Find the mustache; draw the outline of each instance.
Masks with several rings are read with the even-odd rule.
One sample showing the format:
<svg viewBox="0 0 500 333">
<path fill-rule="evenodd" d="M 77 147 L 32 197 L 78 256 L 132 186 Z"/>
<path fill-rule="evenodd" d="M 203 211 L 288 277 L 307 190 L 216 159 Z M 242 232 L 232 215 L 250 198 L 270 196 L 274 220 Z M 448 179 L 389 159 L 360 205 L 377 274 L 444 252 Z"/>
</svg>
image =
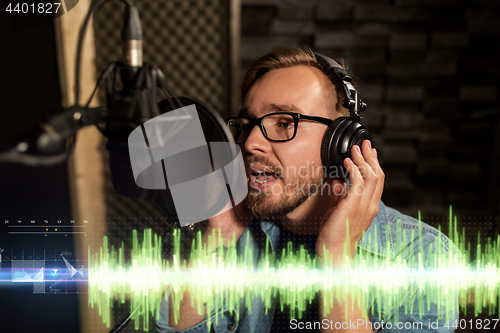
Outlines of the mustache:
<svg viewBox="0 0 500 333">
<path fill-rule="evenodd" d="M 283 175 L 283 167 L 274 164 L 270 162 L 270 160 L 262 156 L 248 156 L 244 158 L 245 167 L 248 169 L 253 170 L 254 170 L 252 166 L 256 164 L 259 164 L 265 166 L 265 167 L 270 169 L 275 173 L 281 175 Z"/>
</svg>

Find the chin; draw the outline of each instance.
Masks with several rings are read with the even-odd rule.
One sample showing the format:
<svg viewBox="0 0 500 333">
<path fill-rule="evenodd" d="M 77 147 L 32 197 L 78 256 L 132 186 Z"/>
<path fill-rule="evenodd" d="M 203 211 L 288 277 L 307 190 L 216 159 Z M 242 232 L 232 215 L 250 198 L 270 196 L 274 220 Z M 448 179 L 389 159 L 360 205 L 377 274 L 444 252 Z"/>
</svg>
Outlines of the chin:
<svg viewBox="0 0 500 333">
<path fill-rule="evenodd" d="M 275 215 L 275 208 L 278 206 L 279 198 L 277 198 L 275 194 L 263 192 L 263 191 L 254 190 L 249 192 L 247 199 L 247 204 L 249 209 L 254 216 L 260 219 L 275 219 L 280 218 Z"/>
<path fill-rule="evenodd" d="M 277 220 L 285 216 L 290 213 L 298 207 L 302 203 L 297 201 L 294 197 L 287 196 L 283 194 L 279 195 L 275 194 L 268 194 L 260 193 L 259 195 L 253 196 L 250 194 L 247 199 L 247 203 L 248 207 L 252 214 L 259 219 L 271 220 Z"/>
</svg>

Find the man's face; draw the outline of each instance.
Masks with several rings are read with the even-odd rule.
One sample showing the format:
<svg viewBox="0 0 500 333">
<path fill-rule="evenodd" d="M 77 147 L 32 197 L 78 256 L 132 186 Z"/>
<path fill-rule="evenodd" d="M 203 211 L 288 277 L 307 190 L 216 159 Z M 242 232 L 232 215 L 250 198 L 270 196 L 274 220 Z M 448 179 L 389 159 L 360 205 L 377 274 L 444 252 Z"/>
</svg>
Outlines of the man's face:
<svg viewBox="0 0 500 333">
<path fill-rule="evenodd" d="M 255 126 L 252 130 L 242 149 L 247 171 L 249 188 L 248 205 L 253 214 L 260 218 L 277 218 L 287 215 L 305 202 L 309 197 L 320 189 L 324 175 L 320 154 L 320 148 L 322 139 L 327 126 L 317 122 L 301 120 L 298 125 L 296 136 L 293 140 L 286 142 L 273 142 L 266 139 L 259 128 Z M 250 89 L 245 99 L 240 115 L 245 115 L 254 118 L 259 118 L 267 114 L 283 111 L 295 112 L 327 118 L 331 118 L 332 111 L 327 108 L 330 103 L 324 76 L 319 69 L 309 66 L 296 66 L 288 68 L 273 70 L 267 73 L 255 82 Z M 261 174 L 262 170 L 269 171 Z"/>
</svg>

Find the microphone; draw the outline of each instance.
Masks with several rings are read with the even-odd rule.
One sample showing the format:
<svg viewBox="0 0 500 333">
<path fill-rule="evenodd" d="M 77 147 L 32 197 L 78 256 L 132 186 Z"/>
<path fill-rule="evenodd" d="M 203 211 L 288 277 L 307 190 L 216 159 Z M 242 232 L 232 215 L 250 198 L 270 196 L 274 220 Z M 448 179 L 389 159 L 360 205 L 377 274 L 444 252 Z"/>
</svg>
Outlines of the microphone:
<svg viewBox="0 0 500 333">
<path fill-rule="evenodd" d="M 126 4 L 126 8 L 122 30 L 122 61 L 111 62 L 101 74 L 93 92 L 85 105 L 80 105 L 80 87 L 81 57 L 86 29 L 92 16 L 107 0 L 95 0 L 91 4 L 79 33 L 75 66 L 75 105 L 54 115 L 40 126 L 41 130 L 37 135 L 33 147 L 26 142 L 22 142 L 9 151 L 0 153 L 0 163 L 20 163 L 31 166 L 50 166 L 65 161 L 73 150 L 77 131 L 86 126 L 93 125 L 108 139 L 106 146 L 109 153 L 109 163 L 113 185 L 116 193 L 132 198 L 153 199 L 165 210 L 172 215 L 176 215 L 167 184 L 167 190 L 156 190 L 140 188 L 135 182 L 128 147 L 128 137 L 132 131 L 147 121 L 169 111 L 194 104 L 196 108 L 206 142 L 231 142 L 232 138 L 219 114 L 208 105 L 196 99 L 188 97 L 178 97 L 171 91 L 162 73 L 156 66 L 143 61 L 143 43 L 142 28 L 138 10 L 130 0 L 120 0 Z M 106 107 L 90 108 L 90 103 L 100 87 L 105 87 Z M 162 89 L 166 98 L 158 104 L 157 97 L 157 87 Z"/>
<path fill-rule="evenodd" d="M 122 31 L 122 40 L 123 44 L 122 48 L 123 54 L 123 60 L 124 68 L 122 72 L 122 79 L 124 86 L 124 92 L 131 88 L 131 85 L 138 71 L 143 65 L 143 43 L 141 22 L 139 17 L 139 13 L 135 5 L 129 5 L 126 10 L 126 14 Z"/>
<path fill-rule="evenodd" d="M 194 98 L 176 96 L 169 87 L 162 72 L 155 66 L 149 63 L 143 62 L 143 42 L 141 22 L 138 11 L 130 0 L 120 0 L 127 5 L 122 32 L 122 48 L 123 58 L 119 61 L 111 62 L 102 73 L 86 105 L 80 105 L 80 67 L 84 36 L 90 19 L 100 6 L 110 0 L 95 0 L 91 4 L 79 33 L 75 66 L 75 105 L 49 118 L 41 127 L 41 132 L 36 140 L 36 149 L 31 149 L 24 141 L 9 151 L 0 153 L 0 162 L 13 163 L 21 163 L 32 166 L 49 166 L 66 161 L 73 149 L 77 131 L 86 126 L 94 125 L 108 140 L 106 147 L 109 153 L 109 164 L 114 188 L 117 193 L 132 198 L 152 199 L 169 214 L 173 217 L 177 216 L 165 173 L 166 189 L 156 190 L 140 188 L 135 182 L 129 153 L 128 138 L 131 132 L 141 125 L 147 121 L 169 111 L 194 104 L 206 142 L 225 142 L 234 143 L 233 138 L 219 114 L 208 105 Z M 90 108 L 90 103 L 100 86 L 105 86 L 106 107 Z M 130 320 L 133 314 L 141 305 L 140 303 L 135 310 L 115 327 L 112 332 L 120 332 Z M 161 88 L 166 96 L 164 100 L 158 103 L 157 98 L 157 88 Z M 237 156 L 229 144 L 225 156 Z M 188 226 L 186 232 L 193 234 L 196 229 Z M 165 236 L 165 246 L 169 247 Z M 116 81 L 122 84 L 117 88 Z M 212 159 L 212 169 L 215 164 Z"/>
</svg>

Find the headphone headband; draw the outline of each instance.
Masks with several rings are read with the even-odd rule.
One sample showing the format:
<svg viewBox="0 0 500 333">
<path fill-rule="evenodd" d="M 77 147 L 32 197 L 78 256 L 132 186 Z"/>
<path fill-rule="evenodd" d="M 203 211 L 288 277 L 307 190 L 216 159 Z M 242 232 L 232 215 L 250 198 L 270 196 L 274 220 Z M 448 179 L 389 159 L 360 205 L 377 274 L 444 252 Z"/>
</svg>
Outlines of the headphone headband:
<svg viewBox="0 0 500 333">
<path fill-rule="evenodd" d="M 364 119 L 357 113 L 366 110 L 366 104 L 361 101 L 359 94 L 354 87 L 352 83 L 352 79 L 338 62 L 326 56 L 315 53 L 316 59 L 323 68 L 334 83 L 341 86 L 344 95 L 343 106 L 350 110 L 350 117 L 337 117 L 325 132 L 322 142 L 321 149 L 321 155 L 323 164 L 328 172 L 328 177 L 337 178 L 345 178 L 347 174 L 347 170 L 343 167 L 343 162 L 347 157 L 351 157 L 350 152 L 353 145 L 361 146 L 362 142 L 365 140 L 373 141 L 372 136 L 365 125 Z"/>
<path fill-rule="evenodd" d="M 316 59 L 319 63 L 326 71 L 330 76 L 334 82 L 342 86 L 344 97 L 343 106 L 351 111 L 351 117 L 356 118 L 364 125 L 363 119 L 358 112 L 366 110 L 366 104 L 361 101 L 359 94 L 354 87 L 352 83 L 352 78 L 347 73 L 345 69 L 336 61 L 324 55 L 318 53 L 314 53 Z"/>
</svg>

